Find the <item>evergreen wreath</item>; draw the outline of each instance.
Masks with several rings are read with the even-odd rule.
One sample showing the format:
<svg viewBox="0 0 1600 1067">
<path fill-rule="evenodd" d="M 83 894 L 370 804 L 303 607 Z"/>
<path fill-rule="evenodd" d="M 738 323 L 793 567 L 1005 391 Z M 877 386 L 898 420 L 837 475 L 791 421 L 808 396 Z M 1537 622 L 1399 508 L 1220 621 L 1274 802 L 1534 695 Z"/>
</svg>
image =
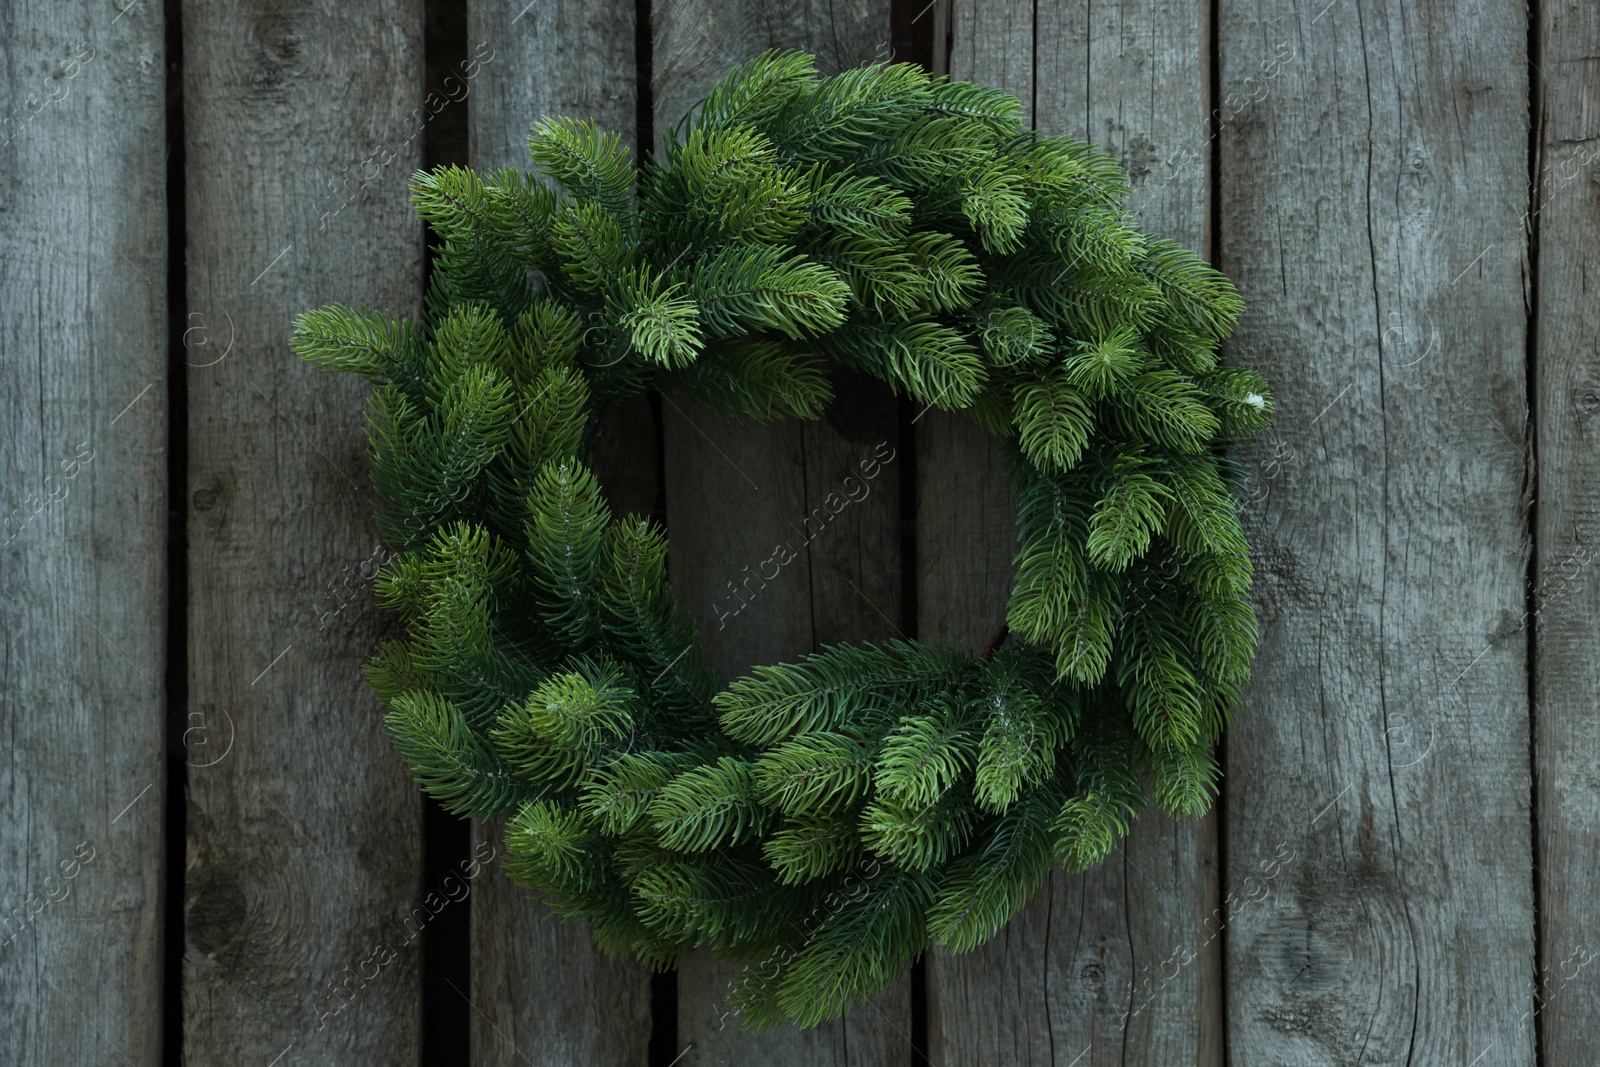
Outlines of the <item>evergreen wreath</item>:
<svg viewBox="0 0 1600 1067">
<path fill-rule="evenodd" d="M 378 577 L 379 599 L 405 622 L 407 638 L 383 643 L 365 670 L 393 736 L 424 789 L 452 812 L 507 821 L 508 872 L 566 916 L 586 918 L 600 946 L 667 968 L 696 945 L 748 964 L 731 996 L 747 1025 L 815 1024 L 882 990 L 932 942 L 961 953 L 985 942 L 1024 905 L 1056 862 L 1078 871 L 1106 857 L 1149 796 L 1171 814 L 1201 816 L 1216 793 L 1213 748 L 1238 698 L 1257 640 L 1248 549 L 1238 518 L 1238 474 L 1221 449 L 1267 424 L 1273 402 L 1259 373 L 1219 364 L 1217 350 L 1243 306 L 1229 281 L 1190 252 L 1129 223 L 1126 178 L 1111 157 L 1084 142 L 1025 130 L 1011 95 L 894 63 L 819 78 L 810 55 L 771 51 L 733 70 L 637 169 L 618 136 L 564 117 L 537 121 L 529 139 L 538 174 L 443 167 L 413 177 L 413 203 L 439 239 L 422 324 L 337 305 L 300 316 L 292 346 L 303 360 L 374 381 L 369 433 L 381 525 L 398 552 Z M 617 402 L 651 389 L 682 389 L 723 413 L 755 419 L 818 418 L 831 400 L 830 363 L 868 372 L 922 404 L 963 411 L 1009 442 L 1021 544 L 1004 633 L 980 654 L 912 641 L 830 647 L 719 686 L 667 584 L 667 537 L 643 516 L 614 516 L 585 461 Z"/>
</svg>

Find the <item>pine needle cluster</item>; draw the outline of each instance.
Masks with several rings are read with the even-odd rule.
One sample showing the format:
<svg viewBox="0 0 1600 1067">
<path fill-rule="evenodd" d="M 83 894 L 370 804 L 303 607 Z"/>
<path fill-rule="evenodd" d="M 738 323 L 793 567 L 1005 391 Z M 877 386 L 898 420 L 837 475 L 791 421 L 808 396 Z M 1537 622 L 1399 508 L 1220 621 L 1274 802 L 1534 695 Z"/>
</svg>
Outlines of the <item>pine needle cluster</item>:
<svg viewBox="0 0 1600 1067">
<path fill-rule="evenodd" d="M 662 156 L 635 162 L 618 137 L 573 119 L 541 119 L 529 137 L 535 173 L 442 167 L 414 177 L 412 199 L 441 242 L 421 323 L 340 305 L 301 315 L 292 347 L 307 362 L 370 378 L 372 474 L 385 535 L 400 550 L 379 577 L 381 601 L 404 621 L 406 637 L 381 646 L 366 670 L 396 742 L 425 790 L 454 812 L 506 821 L 511 876 L 590 928 L 603 947 L 667 967 L 697 945 L 750 964 L 735 994 L 749 1025 L 814 1024 L 881 990 L 930 943 L 965 952 L 994 936 L 1058 863 L 1078 871 L 1106 857 L 1149 798 L 1174 815 L 1200 816 L 1216 794 L 1213 748 L 1247 677 L 1258 629 L 1246 597 L 1252 571 L 1223 447 L 1264 427 L 1273 407 L 1263 378 L 1217 358 L 1242 306 L 1232 285 L 1192 253 L 1129 222 L 1123 172 L 1090 144 L 1025 130 L 1014 97 L 896 63 L 820 77 L 808 55 L 773 51 L 734 69 L 666 139 Z M 1009 442 L 1021 538 L 1005 643 L 984 655 L 908 641 L 828 648 L 719 686 L 667 582 L 667 538 L 645 517 L 614 515 L 585 459 L 614 404 L 648 389 L 683 389 L 732 417 L 816 419 L 829 406 L 832 363 L 872 374 L 922 404 L 966 412 Z"/>
</svg>

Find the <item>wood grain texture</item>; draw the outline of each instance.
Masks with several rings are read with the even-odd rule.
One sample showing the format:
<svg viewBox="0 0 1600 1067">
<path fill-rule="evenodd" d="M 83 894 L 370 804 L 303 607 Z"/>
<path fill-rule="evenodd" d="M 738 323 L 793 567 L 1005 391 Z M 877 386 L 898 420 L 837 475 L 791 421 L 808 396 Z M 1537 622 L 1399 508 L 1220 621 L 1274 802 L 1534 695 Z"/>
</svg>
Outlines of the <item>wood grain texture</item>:
<svg viewBox="0 0 1600 1067">
<path fill-rule="evenodd" d="M 762 425 L 729 420 L 677 393 L 664 397 L 668 513 L 672 537 L 673 584 L 720 678 L 729 681 L 755 664 L 787 660 L 825 644 L 902 636 L 899 534 L 899 476 L 895 402 L 876 382 L 839 375 L 834 404 L 822 423 Z"/>
<path fill-rule="evenodd" d="M 794 528 L 807 513 L 802 429 L 798 424 L 754 425 L 727 420 L 676 392 L 663 395 L 665 467 L 672 585 L 719 677 L 726 681 L 743 673 L 753 664 L 789 659 L 812 648 L 810 566 Z M 796 557 L 786 565 L 777 565 L 792 554 Z"/>
<path fill-rule="evenodd" d="M 1230 348 L 1232 361 L 1261 368 L 1280 400 L 1274 431 L 1243 454 L 1265 497 L 1246 508 L 1264 637 L 1246 702 L 1227 738 L 1225 919 L 1229 1051 L 1232 1062 L 1285 1064 L 1534 1063 L 1533 1028 L 1520 1028 L 1534 967 L 1527 640 L 1519 630 L 1529 555 L 1525 313 L 1528 98 L 1525 6 L 1501 0 L 1471 6 L 1342 0 L 1325 6 L 1272 2 L 1220 10 L 1222 264 L 1248 305 Z"/>
<path fill-rule="evenodd" d="M 1593 873 L 1600 848 L 1600 777 L 1594 769 L 1600 734 L 1594 710 L 1600 689 L 1600 560 L 1596 559 L 1600 530 L 1600 428 L 1594 421 L 1600 402 L 1600 362 L 1594 349 L 1600 321 L 1588 272 L 1600 270 L 1594 238 L 1600 213 L 1596 166 L 1600 127 L 1600 10 L 1571 0 L 1541 5 L 1539 64 L 1542 71 L 1537 215 L 1530 220 L 1539 234 L 1536 373 L 1537 524 L 1533 619 L 1523 618 L 1513 642 L 1535 625 L 1534 694 L 1538 841 L 1534 876 L 1540 904 L 1541 970 L 1535 978 L 1535 996 L 1522 1010 L 1537 1014 L 1544 1061 L 1551 1064 L 1590 1060 L 1600 1031 L 1600 966 L 1600 899 L 1594 891 Z M 1518 1028 L 1535 1025 L 1531 1014 Z"/>
<path fill-rule="evenodd" d="M 843 376 L 835 383 L 839 398 L 823 423 L 759 425 L 729 423 L 681 396 L 664 397 L 664 443 L 673 584 L 720 676 L 726 681 L 757 663 L 784 661 L 824 643 L 892 638 L 902 629 L 895 404 L 876 384 Z M 891 28 L 887 2 L 743 2 L 731 5 L 701 0 L 670 0 L 654 6 L 653 89 L 657 134 L 677 122 L 727 69 L 771 47 L 801 48 L 815 53 L 824 74 L 887 56 Z M 812 1030 L 747 1034 L 727 1011 L 724 992 L 737 970 L 700 955 L 679 970 L 679 1032 L 685 1064 L 863 1064 L 884 1062 L 910 1055 L 910 985 L 904 977 L 874 1003 Z"/>
<path fill-rule="evenodd" d="M 1075 877 L 1055 870 L 1031 903 L 989 943 L 962 957 L 935 950 L 928 967 L 930 1056 L 934 1062 L 1056 1064 L 1222 1063 L 1220 978 L 1216 970 L 1217 946 L 1207 938 L 1201 905 L 1215 898 L 1215 835 L 1208 821 L 1199 828 L 1152 810 L 1141 816 L 1139 832 L 1095 870 Z"/>
<path fill-rule="evenodd" d="M 144 7 L 118 19 L 109 4 L 9 5 L 0 37 L 4 114 L 0 119 L 0 592 L 0 797 L 0 1016 L 6 1020 L 0 1063 L 30 1065 L 159 1061 L 164 881 L 165 725 L 167 346 L 163 30 L 160 12 Z"/>
<path fill-rule="evenodd" d="M 595 948 L 586 923 L 567 922 L 508 880 L 497 862 L 478 884 L 473 895 L 471 961 L 473 1023 L 470 1038 L 473 1065 L 551 1065 L 599 1064 L 640 1067 L 647 1063 L 651 1027 L 649 974 L 635 962 L 611 960 Z M 477 846 L 483 854 L 503 848 L 499 825 L 477 824 Z"/>
<path fill-rule="evenodd" d="M 1005 620 L 1014 574 L 1016 508 L 1000 441 L 963 415 L 929 409 L 915 423 L 918 470 L 918 504 L 916 514 L 918 636 L 923 640 L 942 641 L 973 651 L 981 651 Z"/>
<path fill-rule="evenodd" d="M 637 96 L 635 4 L 621 0 L 543 0 L 529 5 L 476 0 L 468 5 L 468 50 L 492 56 L 473 81 L 469 115 L 469 148 L 474 168 L 531 167 L 527 139 L 532 122 L 548 114 L 593 119 L 604 129 L 619 132 L 631 146 L 637 126 Z"/>
<path fill-rule="evenodd" d="M 478 885 L 472 912 L 472 1062 L 481 1065 L 605 1063 L 642 1066 L 646 1061 L 651 1023 L 649 971 L 638 963 L 610 960 L 595 948 L 586 924 L 565 922 L 498 871 Z M 470 164 L 480 170 L 530 167 L 527 140 L 530 124 L 546 114 L 589 118 L 633 144 L 637 123 L 634 3 L 616 0 L 594 3 L 561 0 L 530 5 L 476 2 L 469 5 L 468 46 L 494 56 L 474 79 L 469 112 Z M 631 403 L 594 461 L 614 509 L 651 511 L 655 503 L 656 465 L 648 405 L 641 399 Z M 500 847 L 501 828 L 482 825 L 477 833 Z"/>
<path fill-rule="evenodd" d="M 991 3 L 980 3 L 975 0 L 948 0 L 950 28 L 945 72 L 953 79 L 973 81 L 1003 89 L 1017 97 L 1023 106 L 1022 117 L 1024 124 L 1032 125 L 1035 79 L 1035 17 L 1037 4 L 1032 0 L 997 0 Z"/>
<path fill-rule="evenodd" d="M 898 452 L 888 436 L 894 425 L 892 399 L 859 382 L 845 388 L 828 423 L 761 427 L 731 423 L 682 397 L 666 397 L 665 448 L 673 584 L 721 678 L 730 679 L 755 664 L 788 660 L 823 643 L 885 639 L 899 635 L 901 610 L 898 523 Z M 873 1002 L 808 1031 L 743 1032 L 728 1007 L 726 993 L 739 971 L 700 952 L 680 968 L 678 1033 L 686 1064 L 877 1064 L 910 1055 L 910 983 L 904 977 Z"/>
<path fill-rule="evenodd" d="M 324 375 L 296 361 L 287 344 L 295 313 L 337 301 L 417 314 L 422 278 L 423 233 L 407 202 L 406 179 L 419 162 L 428 105 L 423 101 L 422 4 L 404 0 L 332 8 L 300 0 L 247 0 L 230 4 L 188 4 L 184 12 L 189 310 L 211 345 L 187 372 L 189 416 L 190 707 L 211 730 L 232 729 L 229 754 L 189 773 L 184 1060 L 191 1064 L 415 1063 L 418 1055 L 420 932 L 432 915 L 420 892 L 420 799 L 358 670 L 383 633 L 384 621 L 363 578 L 383 559 L 369 500 L 361 407 L 368 386 L 350 377 Z"/>
<path fill-rule="evenodd" d="M 1055 871 L 1037 896 L 996 940 L 965 956 L 932 953 L 928 976 L 930 1053 L 935 1062 L 999 1062 L 1033 1064 L 1217 1064 L 1222 1061 L 1220 943 L 1204 931 L 1217 899 L 1215 820 L 1175 821 L 1151 809 L 1109 860 L 1081 876 Z M 1129 206 L 1142 225 L 1207 255 L 1208 176 L 1205 132 L 1207 7 L 1193 0 L 1132 0 L 1110 5 L 1057 5 L 954 5 L 951 76 L 999 85 L 1029 104 L 1033 123 L 1042 132 L 1091 139 L 1121 161 L 1134 187 Z M 1013 570 L 1015 508 L 1007 491 L 998 442 L 962 418 L 931 412 L 919 424 L 919 626 L 922 637 L 980 650 L 1004 616 Z M 1169 157 L 1192 165 L 1159 167 Z"/>
<path fill-rule="evenodd" d="M 709 0 L 660 0 L 652 5 L 653 31 L 653 102 L 658 140 L 662 131 L 677 124 L 727 70 L 771 48 L 803 49 L 815 55 L 821 72 L 832 73 L 849 66 L 890 59 L 890 4 L 887 0 L 738 0 L 732 3 Z"/>
</svg>

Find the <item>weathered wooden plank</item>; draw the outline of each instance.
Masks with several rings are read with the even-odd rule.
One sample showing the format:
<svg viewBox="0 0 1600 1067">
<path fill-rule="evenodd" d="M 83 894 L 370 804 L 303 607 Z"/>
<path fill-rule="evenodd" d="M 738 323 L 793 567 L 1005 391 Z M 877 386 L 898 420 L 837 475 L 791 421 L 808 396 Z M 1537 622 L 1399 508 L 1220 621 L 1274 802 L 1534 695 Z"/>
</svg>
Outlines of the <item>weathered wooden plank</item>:
<svg viewBox="0 0 1600 1067">
<path fill-rule="evenodd" d="M 895 423 L 893 399 L 859 380 L 845 385 L 826 423 L 761 427 L 730 423 L 681 397 L 667 399 L 667 508 L 672 531 L 673 581 L 721 678 L 730 679 L 756 663 L 783 662 L 823 644 L 902 637 L 897 449 L 890 437 Z M 873 1002 L 837 1021 L 803 1032 L 743 1033 L 725 995 L 739 971 L 698 952 L 679 969 L 679 1045 L 694 1046 L 682 1062 L 702 1064 L 811 1064 L 882 1063 L 908 1055 L 910 986 L 904 978 Z"/>
<path fill-rule="evenodd" d="M 790 659 L 822 642 L 892 638 L 901 628 L 898 478 L 894 403 L 872 384 L 841 377 L 834 411 L 821 423 L 762 426 L 730 424 L 680 396 L 666 397 L 664 438 L 673 584 L 724 680 L 756 664 Z M 726 69 L 770 47 L 802 48 L 815 53 L 824 73 L 889 56 L 889 4 L 868 0 L 838 4 L 676 1 L 655 7 L 653 95 L 658 133 L 676 123 Z M 909 1055 L 910 985 L 904 978 L 872 1004 L 809 1031 L 747 1034 L 728 1011 L 725 992 L 736 971 L 701 954 L 684 965 L 679 974 L 679 1037 L 685 1064 L 760 1063 L 780 1064 L 882 1063 Z"/>
<path fill-rule="evenodd" d="M 1265 633 L 1253 683 L 1227 741 L 1225 910 L 1229 1058 L 1237 1063 L 1534 1063 L 1533 1028 L 1520 1028 L 1534 967 L 1527 643 L 1518 630 L 1528 569 L 1524 237 L 1529 133 L 1525 6 L 1507 0 L 1485 0 L 1464 19 L 1456 4 L 1335 1 L 1220 8 L 1222 264 L 1247 301 L 1231 358 L 1265 371 L 1280 402 L 1274 433 L 1243 453 L 1259 481 L 1245 521 L 1258 557 L 1256 594 Z"/>
<path fill-rule="evenodd" d="M 1600 781 L 1593 772 L 1600 731 L 1594 712 L 1600 681 L 1600 568 L 1594 566 L 1600 515 L 1599 439 L 1595 422 L 1600 368 L 1594 349 L 1600 318 L 1587 279 L 1592 268 L 1600 278 L 1600 259 L 1593 242 L 1600 211 L 1595 188 L 1600 112 L 1600 12 L 1594 5 L 1562 2 L 1541 5 L 1539 65 L 1542 71 L 1537 216 L 1529 220 L 1539 232 L 1535 389 L 1537 518 L 1534 604 L 1534 706 L 1538 836 L 1534 877 L 1540 905 L 1541 966 L 1532 1003 L 1521 1009 L 1538 1015 L 1544 1063 L 1577 1063 L 1593 1057 L 1600 1021 L 1594 962 L 1599 951 L 1600 901 L 1593 889 L 1594 858 L 1600 848 Z M 1508 641 L 1520 640 L 1530 621 L 1526 618 Z M 1532 1028 L 1532 1014 L 1517 1026 Z"/>
<path fill-rule="evenodd" d="M 31 1065 L 158 1060 L 161 1044 L 165 762 L 167 324 L 163 31 L 161 14 L 147 5 L 118 17 L 110 5 L 73 2 L 8 8 L 0 48 L 6 115 L 0 122 L 0 440 L 4 442 L 0 482 L 0 727 L 7 755 L 0 765 L 5 811 L 0 836 L 0 1013 L 6 1020 L 5 1062 Z"/>
<path fill-rule="evenodd" d="M 618 132 L 631 144 L 637 127 L 637 75 L 635 67 L 635 6 L 622 0 L 582 3 L 575 0 L 547 0 L 529 5 L 475 2 L 468 5 L 468 45 L 473 54 L 488 57 L 471 83 L 469 121 L 469 150 L 475 168 L 530 167 L 527 138 L 532 122 L 547 114 L 593 119 L 607 130 Z"/>
<path fill-rule="evenodd" d="M 973 80 L 1006 90 L 1016 96 L 1023 105 L 1023 122 L 1032 124 L 1035 77 L 1035 3 L 1030 0 L 1005 0 L 984 4 L 962 0 L 948 0 L 950 31 L 944 73 L 957 80 Z"/>
<path fill-rule="evenodd" d="M 771 48 L 798 48 L 814 54 L 823 73 L 831 73 L 847 67 L 891 58 L 890 7 L 888 0 L 739 0 L 735 3 L 716 3 L 711 0 L 666 0 L 653 6 L 653 103 L 658 134 L 679 122 L 727 70 Z"/>
<path fill-rule="evenodd" d="M 793 526 L 807 515 L 802 430 L 798 424 L 754 425 L 727 420 L 676 392 L 663 395 L 665 467 L 673 587 L 719 676 L 727 681 L 753 664 L 791 658 L 812 648 L 810 561 Z"/>
<path fill-rule="evenodd" d="M 859 382 L 840 390 L 847 422 L 756 427 L 731 423 L 682 397 L 667 397 L 665 438 L 668 514 L 672 538 L 673 584 L 720 676 L 727 680 L 757 663 L 785 661 L 826 642 L 891 638 L 901 632 L 897 449 L 891 439 L 894 402 Z M 871 1004 L 806 1032 L 744 1033 L 726 998 L 739 970 L 698 952 L 680 968 L 678 1033 L 686 1064 L 812 1064 L 883 1063 L 907 1054 L 910 1037 L 910 984 L 903 978 Z"/>
<path fill-rule="evenodd" d="M 964 957 L 935 952 L 928 967 L 930 1054 L 936 1062 L 1082 1063 L 1221 1063 L 1220 945 L 1202 929 L 1216 902 L 1216 821 L 1178 822 L 1150 809 L 1115 856 L 1082 876 L 1055 871 L 1035 899 L 994 942 Z M 1131 206 L 1142 224 L 1206 255 L 1208 182 L 1205 130 L 1207 6 L 1195 0 L 1129 0 L 1089 13 L 1082 5 L 955 4 L 951 75 L 1002 86 L 1028 103 L 1037 129 L 1093 140 L 1119 158 L 1134 185 Z M 922 635 L 978 650 L 1003 619 L 1011 581 L 1015 515 L 997 442 L 961 418 L 930 412 L 919 424 L 919 622 Z M 1161 169 L 1152 164 L 1165 157 L 1192 158 L 1193 166 Z"/>
<path fill-rule="evenodd" d="M 474 893 L 472 916 L 472 999 L 471 1062 L 476 1065 L 525 1065 L 614 1064 L 624 1067 L 640 1067 L 647 1063 L 651 1026 L 649 974 L 636 962 L 611 960 L 595 948 L 586 923 L 566 922 L 508 880 L 497 863 Z M 478 854 L 503 856 L 500 828 L 476 824 Z"/>
<path fill-rule="evenodd" d="M 472 910 L 472 1059 L 480 1065 L 606 1063 L 643 1065 L 646 1061 L 651 1027 L 649 973 L 641 964 L 609 960 L 595 948 L 586 925 L 563 921 L 498 871 L 479 885 Z M 589 118 L 633 142 L 637 124 L 634 4 L 629 0 L 583 3 L 564 0 L 560 3 L 518 4 L 473 3 L 469 7 L 468 48 L 491 56 L 472 83 L 469 117 L 470 162 L 476 169 L 529 168 L 527 136 L 530 125 L 545 114 Z M 654 436 L 647 403 L 633 402 L 596 462 L 614 509 L 650 511 L 655 501 Z M 477 835 L 500 847 L 500 828 L 480 824 Z"/>
<path fill-rule="evenodd" d="M 236 4 L 190 4 L 184 10 L 189 311 L 212 345 L 189 373 L 190 707 L 211 730 L 232 729 L 228 755 L 189 774 L 184 1060 L 196 1064 L 415 1063 L 418 1057 L 420 932 L 445 901 L 420 901 L 420 801 L 358 671 L 386 625 L 364 581 L 383 559 L 370 504 L 360 411 L 368 387 L 353 379 L 326 376 L 298 363 L 286 347 L 292 315 L 330 302 L 365 303 L 404 314 L 417 312 L 422 279 L 422 230 L 407 204 L 406 179 L 421 160 L 422 126 L 443 101 L 423 102 L 422 4 L 414 0 L 336 7 L 284 0 L 252 0 Z"/>
<path fill-rule="evenodd" d="M 890 436 L 894 425 L 892 400 L 859 383 L 841 389 L 841 420 L 802 425 L 754 426 L 728 422 L 681 396 L 666 398 L 665 437 L 668 511 L 675 590 L 691 617 L 720 677 L 726 680 L 756 664 L 789 660 L 826 642 L 881 640 L 901 634 L 900 553 L 898 534 L 898 452 Z M 910 982 L 904 977 L 870 1004 L 808 1031 L 743 1032 L 726 995 L 739 970 L 698 952 L 680 967 L 678 1034 L 685 1064 L 876 1064 L 910 1055 Z"/>
</svg>

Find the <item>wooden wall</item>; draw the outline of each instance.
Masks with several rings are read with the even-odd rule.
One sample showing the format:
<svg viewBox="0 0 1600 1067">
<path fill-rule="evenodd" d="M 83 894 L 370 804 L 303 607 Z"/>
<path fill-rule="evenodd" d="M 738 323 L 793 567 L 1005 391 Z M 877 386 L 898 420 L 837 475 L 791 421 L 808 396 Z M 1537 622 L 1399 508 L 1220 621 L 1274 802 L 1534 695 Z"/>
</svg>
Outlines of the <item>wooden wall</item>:
<svg viewBox="0 0 1600 1067">
<path fill-rule="evenodd" d="M 301 0 L 0 4 L 6 97 L 0 128 L 0 436 L 4 439 L 0 819 L 0 1063 L 417 1064 L 442 1040 L 472 1064 L 1463 1064 L 1582 1064 L 1600 1039 L 1600 889 L 1599 579 L 1600 323 L 1586 284 L 1600 228 L 1600 17 L 1577 0 L 1334 0 L 892 3 L 888 0 L 473 0 L 454 44 L 426 29 L 456 8 L 429 0 L 323 5 Z M 528 123 L 546 112 L 593 117 L 647 151 L 727 67 L 769 46 L 808 48 L 826 71 L 881 59 L 920 33 L 935 69 L 1016 92 L 1037 129 L 1100 142 L 1130 171 L 1135 217 L 1221 264 L 1248 304 L 1229 357 L 1266 373 L 1280 402 L 1273 429 L 1241 452 L 1264 638 L 1253 683 L 1224 744 L 1222 802 L 1198 823 L 1148 816 L 1104 865 L 1079 877 L 1058 873 L 995 942 L 963 957 L 935 952 L 875 1002 L 808 1033 L 743 1034 L 723 999 L 730 970 L 702 956 L 667 977 L 606 957 L 503 878 L 490 823 L 449 846 L 485 858 L 461 899 L 442 899 L 424 879 L 424 809 L 356 669 L 391 624 L 372 602 L 369 577 L 385 555 L 367 506 L 359 385 L 301 367 L 285 345 L 294 313 L 333 301 L 418 310 L 427 250 L 403 190 L 444 127 L 464 129 L 473 166 L 524 165 Z M 723 677 L 830 642 L 908 635 L 981 647 L 1004 616 L 1014 518 L 994 444 L 967 423 L 841 376 L 836 410 L 814 425 L 733 426 L 673 393 L 624 412 L 595 457 L 616 508 L 654 513 L 671 528 L 673 580 Z M 725 595 L 866 457 L 882 461 L 870 490 L 734 615 Z"/>
</svg>

